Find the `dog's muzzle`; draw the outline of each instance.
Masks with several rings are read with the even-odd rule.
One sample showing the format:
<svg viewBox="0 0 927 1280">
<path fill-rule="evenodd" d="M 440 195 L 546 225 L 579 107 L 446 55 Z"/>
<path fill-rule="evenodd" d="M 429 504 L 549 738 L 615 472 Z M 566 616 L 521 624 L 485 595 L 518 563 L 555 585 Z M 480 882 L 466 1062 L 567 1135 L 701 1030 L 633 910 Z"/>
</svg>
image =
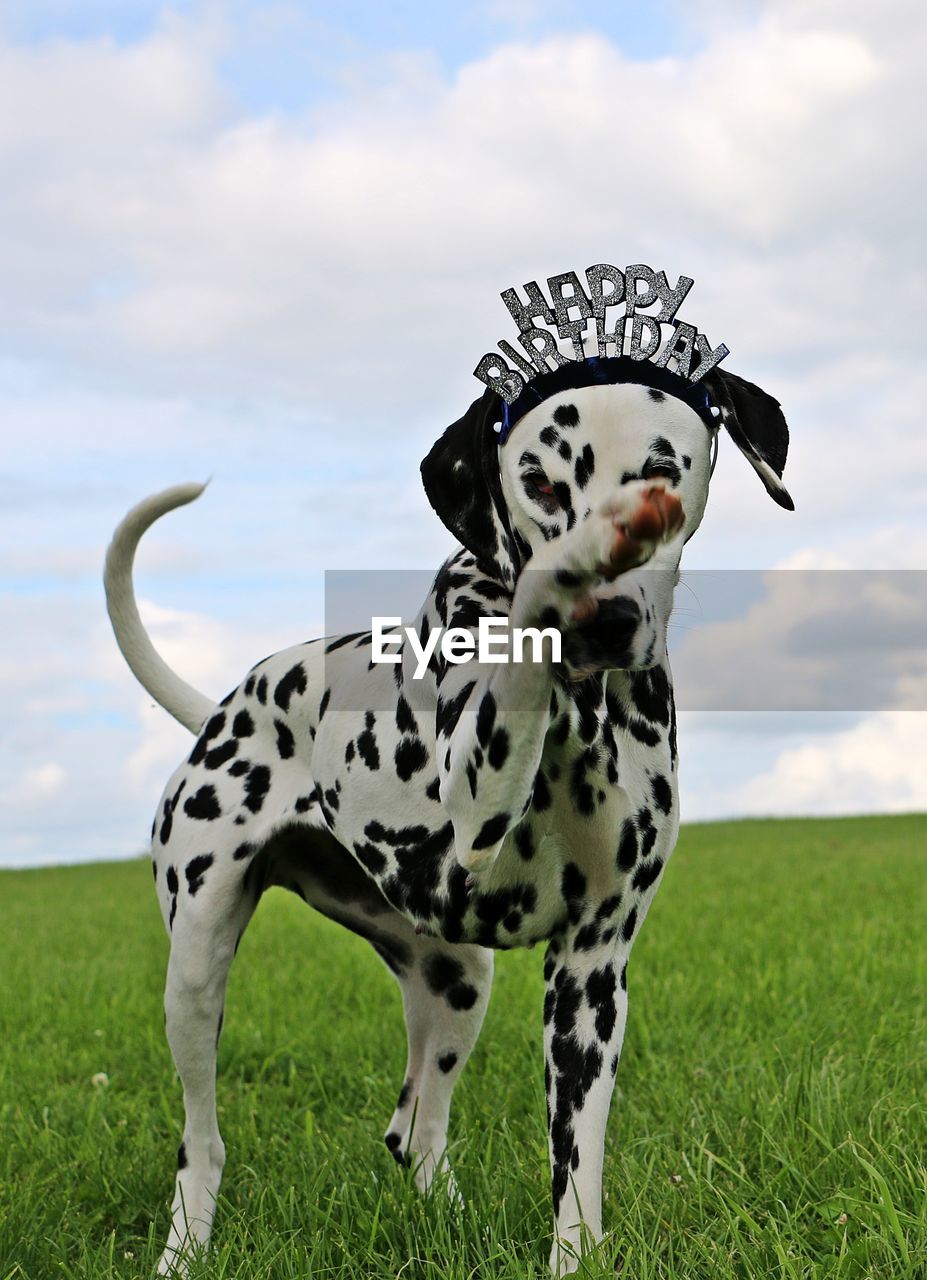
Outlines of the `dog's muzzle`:
<svg viewBox="0 0 927 1280">
<path fill-rule="evenodd" d="M 637 602 L 628 597 L 616 596 L 599 600 L 596 615 L 589 621 L 572 628 L 563 635 L 562 660 L 571 678 L 581 679 L 597 671 L 628 667 L 633 661 L 633 641 L 641 620 L 641 610 Z"/>
</svg>

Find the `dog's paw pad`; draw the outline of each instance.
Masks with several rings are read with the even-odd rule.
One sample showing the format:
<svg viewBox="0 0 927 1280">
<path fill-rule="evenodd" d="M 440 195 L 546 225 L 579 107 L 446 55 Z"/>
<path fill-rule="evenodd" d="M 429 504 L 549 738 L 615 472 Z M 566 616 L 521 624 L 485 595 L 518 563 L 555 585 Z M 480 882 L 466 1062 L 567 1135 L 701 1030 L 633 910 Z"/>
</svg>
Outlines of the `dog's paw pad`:
<svg viewBox="0 0 927 1280">
<path fill-rule="evenodd" d="M 650 485 L 641 489 L 633 508 L 629 512 L 625 504 L 617 505 L 606 513 L 610 518 L 613 530 L 607 553 L 600 567 L 603 577 L 610 579 L 639 565 L 649 558 L 657 544 L 669 540 L 681 530 L 685 519 L 682 505 L 678 497 L 661 486 Z"/>
</svg>

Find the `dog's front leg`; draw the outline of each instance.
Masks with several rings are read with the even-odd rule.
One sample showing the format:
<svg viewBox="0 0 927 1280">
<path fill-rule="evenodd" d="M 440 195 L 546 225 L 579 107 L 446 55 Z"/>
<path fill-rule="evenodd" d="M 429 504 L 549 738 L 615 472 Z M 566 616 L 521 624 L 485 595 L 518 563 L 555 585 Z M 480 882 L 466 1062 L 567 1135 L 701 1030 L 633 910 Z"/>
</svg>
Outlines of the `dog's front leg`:
<svg viewBox="0 0 927 1280">
<path fill-rule="evenodd" d="M 602 1170 L 607 1119 L 625 1027 L 627 1008 L 625 969 L 627 950 L 616 949 L 614 942 L 588 950 L 579 923 L 550 943 L 545 968 L 546 990 L 544 1013 L 545 1072 L 555 1233 L 550 1263 L 553 1274 L 559 1277 L 577 1270 L 581 1256 L 601 1238 Z"/>
<path fill-rule="evenodd" d="M 547 732 L 557 709 L 554 689 L 551 640 L 543 640 L 536 661 L 530 660 L 448 666 L 440 675 L 436 723 L 436 744 L 441 800 L 454 825 L 456 860 L 469 871 L 485 869 L 493 862 L 507 833 L 517 824 L 529 806 Z M 552 556 L 552 565 L 523 574 L 517 585 L 508 618 L 510 637 L 519 628 L 559 627 L 570 614 L 577 587 L 558 584 Z M 448 616 L 453 618 L 457 602 L 449 598 Z M 500 616 L 488 607 L 484 616 Z"/>
<path fill-rule="evenodd" d="M 611 579 L 649 559 L 660 542 L 675 536 L 682 523 L 682 509 L 677 499 L 657 485 L 636 481 L 569 532 L 537 549 L 518 579 L 509 614 L 509 633 L 514 645 L 509 661 L 494 665 L 454 665 L 441 672 L 436 720 L 440 797 L 453 823 L 457 861 L 471 872 L 488 867 L 495 860 L 505 836 L 517 824 L 529 806 L 547 732 L 561 709 L 554 685 L 552 642 L 542 637 L 537 654 L 530 645 L 520 661 L 513 660 L 515 631 L 562 632 L 587 620 L 595 613 L 594 588 L 604 579 Z M 479 596 L 479 583 L 466 580 L 448 593 L 446 618 L 472 611 L 471 592 Z M 491 608 L 485 609 L 485 616 L 500 616 Z"/>
</svg>

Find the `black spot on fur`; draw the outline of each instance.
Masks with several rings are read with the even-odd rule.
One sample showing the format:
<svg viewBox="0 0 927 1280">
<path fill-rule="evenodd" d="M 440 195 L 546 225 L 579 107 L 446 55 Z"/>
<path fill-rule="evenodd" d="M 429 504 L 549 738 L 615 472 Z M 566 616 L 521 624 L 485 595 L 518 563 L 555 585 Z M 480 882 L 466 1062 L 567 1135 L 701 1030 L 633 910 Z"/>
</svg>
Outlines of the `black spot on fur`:
<svg viewBox="0 0 927 1280">
<path fill-rule="evenodd" d="M 163 819 L 159 837 L 162 845 L 167 843 L 171 833 L 174 811 L 186 784 L 185 780 L 182 780 L 173 796 L 165 800 L 163 806 Z"/>
<path fill-rule="evenodd" d="M 650 862 L 641 864 L 635 873 L 632 883 L 634 889 L 644 892 L 648 890 L 658 878 L 663 868 L 663 863 L 661 859 L 657 858 Z"/>
<path fill-rule="evenodd" d="M 426 981 L 433 994 L 443 996 L 451 1008 L 458 1011 L 472 1008 L 477 999 L 478 993 L 475 987 L 465 981 L 465 971 L 463 965 L 455 958 L 442 953 L 435 953 L 427 958 L 424 965 L 424 973 Z"/>
<path fill-rule="evenodd" d="M 247 710 L 241 710 L 236 715 L 233 721 L 232 732 L 235 737 L 240 739 L 252 736 L 255 730 L 254 722 L 251 716 Z"/>
<path fill-rule="evenodd" d="M 496 714 L 496 703 L 493 694 L 487 691 L 481 700 L 477 716 L 476 726 L 477 740 L 482 747 L 487 747 L 494 726 Z"/>
<path fill-rule="evenodd" d="M 255 765 L 250 771 L 245 780 L 245 790 L 244 805 L 253 813 L 258 813 L 262 807 L 271 783 L 271 773 L 269 767 L 262 765 Z"/>
<path fill-rule="evenodd" d="M 553 419 L 559 426 L 568 427 L 575 427 L 579 421 L 579 412 L 575 405 L 571 404 L 567 404 L 557 406 L 553 413 Z"/>
<path fill-rule="evenodd" d="M 397 730 L 401 733 L 417 734 L 418 726 L 409 704 L 405 697 L 400 694 L 397 700 L 395 716 Z"/>
<path fill-rule="evenodd" d="M 628 730 L 633 737 L 644 745 L 651 747 L 656 746 L 660 741 L 660 734 L 658 729 L 637 717 L 633 717 L 628 723 Z"/>
<path fill-rule="evenodd" d="M 658 389 L 651 387 L 647 389 L 647 393 L 653 402 L 662 403 L 666 398 L 664 393 Z"/>
<path fill-rule="evenodd" d="M 590 1007 L 595 1011 L 595 1028 L 599 1040 L 607 1043 L 611 1038 L 616 1023 L 615 994 L 617 989 L 614 968 L 610 964 L 600 969 L 593 970 L 586 982 L 586 997 Z"/>
<path fill-rule="evenodd" d="M 185 1144 L 183 1141 L 178 1148 L 177 1159 L 177 1165 L 178 1171 L 184 1170 L 187 1166 L 187 1157 Z"/>
<path fill-rule="evenodd" d="M 527 824 L 523 824 L 516 828 L 514 836 L 515 844 L 519 854 L 524 861 L 530 861 L 535 855 L 535 848 L 532 833 L 530 828 Z"/>
<path fill-rule="evenodd" d="M 195 765 L 201 763 L 208 749 L 208 743 L 222 732 L 226 722 L 225 712 L 219 712 L 211 717 L 207 722 L 198 739 L 189 758 L 189 763 Z"/>
<path fill-rule="evenodd" d="M 210 853 L 196 856 L 186 865 L 185 874 L 190 895 L 195 896 L 204 881 L 205 874 L 214 861 L 213 854 Z"/>
<path fill-rule="evenodd" d="M 221 810 L 215 788 L 209 784 L 199 788 L 195 795 L 188 797 L 184 804 L 184 812 L 191 818 L 197 820 L 212 821 L 221 816 Z"/>
<path fill-rule="evenodd" d="M 574 946 L 576 950 L 592 950 L 598 943 L 600 934 L 599 925 L 594 922 L 590 922 L 577 931 L 574 942 Z"/>
<path fill-rule="evenodd" d="M 638 711 L 645 720 L 665 726 L 669 724 L 672 701 L 672 693 L 665 669 L 659 665 L 649 669 L 631 673 L 631 696 Z"/>
<path fill-rule="evenodd" d="M 638 840 L 636 830 L 632 819 L 626 819 L 623 824 L 616 857 L 618 869 L 623 872 L 628 872 L 633 869 L 638 857 Z"/>
<path fill-rule="evenodd" d="M 535 811 L 542 812 L 549 808 L 552 802 L 551 792 L 544 771 L 539 768 L 535 778 L 532 796 L 532 806 Z"/>
<path fill-rule="evenodd" d="M 633 937 L 637 922 L 637 912 L 636 908 L 632 908 L 627 917 L 622 928 L 622 936 L 625 942 L 630 942 Z"/>
<path fill-rule="evenodd" d="M 609 919 L 617 910 L 621 903 L 621 894 L 616 894 L 602 901 L 596 913 L 596 918 L 601 921 Z"/>
<path fill-rule="evenodd" d="M 650 809 L 645 806 L 639 810 L 636 819 L 640 835 L 640 857 L 647 857 L 653 849 L 657 835 L 657 830 L 653 822 Z"/>
<path fill-rule="evenodd" d="M 368 843 L 362 844 L 355 842 L 353 848 L 356 856 L 363 866 L 374 875 L 379 875 L 385 870 L 388 864 L 385 855 L 373 845 Z"/>
<path fill-rule="evenodd" d="M 472 798 L 476 799 L 478 787 L 478 774 L 476 765 L 473 761 L 469 761 L 466 766 L 466 775 L 470 792 Z"/>
<path fill-rule="evenodd" d="M 509 755 L 509 735 L 505 729 L 499 728 L 494 733 L 491 739 L 487 758 L 490 765 L 493 769 L 498 770 L 502 768 Z"/>
<path fill-rule="evenodd" d="M 365 718 L 365 728 L 357 739 L 357 745 L 361 758 L 371 771 L 379 770 L 380 764 L 379 751 L 373 731 L 375 720 L 373 712 L 367 711 Z"/>
<path fill-rule="evenodd" d="M 574 466 L 574 476 L 577 487 L 581 490 L 585 488 L 595 469 L 594 451 L 590 443 L 586 443 L 583 448 L 582 453 L 576 458 Z"/>
<path fill-rule="evenodd" d="M 450 1072 L 454 1067 L 458 1060 L 458 1055 L 452 1051 L 443 1055 L 437 1059 L 437 1064 L 440 1070 L 445 1074 Z"/>
<path fill-rule="evenodd" d="M 436 714 L 436 730 L 439 735 L 450 737 L 459 720 L 461 714 L 471 693 L 475 686 L 475 682 L 468 682 L 454 698 L 446 700 L 439 697 Z"/>
<path fill-rule="evenodd" d="M 466 983 L 458 983 L 450 987 L 446 996 L 449 1006 L 456 1011 L 464 1011 L 472 1008 L 476 1001 L 479 991 L 473 986 Z"/>
<path fill-rule="evenodd" d="M 464 968 L 460 961 L 443 953 L 437 952 L 427 958 L 424 964 L 424 975 L 430 990 L 435 994 L 441 994 L 453 983 L 461 980 L 464 976 Z"/>
<path fill-rule="evenodd" d="M 507 831 L 510 820 L 510 816 L 506 811 L 495 815 L 484 822 L 480 830 L 474 839 L 472 849 L 479 850 L 489 847 L 501 840 Z"/>
<path fill-rule="evenodd" d="M 661 774 L 655 774 L 651 780 L 651 788 L 655 804 L 662 813 L 669 814 L 672 807 L 672 789 L 667 778 Z"/>
<path fill-rule="evenodd" d="M 176 895 L 179 889 L 179 883 L 176 871 L 174 865 L 168 865 L 166 872 L 166 883 L 169 893 Z"/>
<path fill-rule="evenodd" d="M 293 733 L 287 724 L 279 719 L 275 719 L 274 724 L 277 735 L 276 743 L 278 752 L 282 759 L 287 759 L 293 757 L 295 750 L 295 739 Z"/>
<path fill-rule="evenodd" d="M 416 737 L 409 736 L 401 739 L 395 750 L 394 760 L 397 775 L 401 781 L 407 781 L 417 772 L 424 768 L 428 762 L 428 753 L 423 743 Z"/>
<path fill-rule="evenodd" d="M 561 893 L 566 902 L 568 915 L 572 923 L 577 923 L 582 913 L 583 901 L 587 885 L 586 878 L 575 863 L 569 862 L 563 869 L 561 880 Z"/>
<path fill-rule="evenodd" d="M 329 642 L 325 647 L 325 653 L 329 654 L 342 648 L 361 638 L 365 638 L 370 633 L 362 632 L 355 632 L 342 635 Z"/>
<path fill-rule="evenodd" d="M 567 519 L 567 530 L 572 529 L 575 524 L 576 516 L 572 501 L 572 492 L 569 484 L 563 481 L 557 481 L 552 484 L 553 495 Z"/>
<path fill-rule="evenodd" d="M 277 684 L 274 691 L 274 701 L 284 712 L 288 711 L 291 698 L 294 694 L 303 695 L 307 686 L 307 680 L 305 670 L 301 663 L 297 663 L 285 674 Z"/>
<path fill-rule="evenodd" d="M 211 770 L 217 769 L 230 760 L 236 755 L 238 748 L 238 741 L 233 737 L 207 752 L 204 759 L 204 765 L 206 769 Z"/>
<path fill-rule="evenodd" d="M 377 820 L 372 820 L 365 825 L 364 833 L 368 838 L 381 843 L 385 843 L 395 847 L 419 844 L 427 839 L 429 835 L 429 830 L 425 825 L 420 824 L 399 828 L 391 828 L 385 827 Z"/>
</svg>

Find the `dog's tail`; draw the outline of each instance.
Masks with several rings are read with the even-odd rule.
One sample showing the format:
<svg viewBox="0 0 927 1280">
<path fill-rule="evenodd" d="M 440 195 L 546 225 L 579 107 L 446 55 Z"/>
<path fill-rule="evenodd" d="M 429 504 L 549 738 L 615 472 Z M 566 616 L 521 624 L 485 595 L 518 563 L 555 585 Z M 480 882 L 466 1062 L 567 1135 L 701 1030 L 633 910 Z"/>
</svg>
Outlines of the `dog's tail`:
<svg viewBox="0 0 927 1280">
<path fill-rule="evenodd" d="M 106 556 L 104 574 L 107 608 L 118 645 L 132 672 L 151 696 L 178 721 L 192 732 L 197 733 L 214 706 L 214 701 L 193 688 L 172 671 L 156 651 L 142 623 L 136 603 L 132 575 L 135 553 L 142 535 L 155 521 L 168 512 L 197 499 L 206 487 L 202 484 L 190 483 L 170 488 L 149 497 L 130 510 L 116 530 Z"/>
</svg>

